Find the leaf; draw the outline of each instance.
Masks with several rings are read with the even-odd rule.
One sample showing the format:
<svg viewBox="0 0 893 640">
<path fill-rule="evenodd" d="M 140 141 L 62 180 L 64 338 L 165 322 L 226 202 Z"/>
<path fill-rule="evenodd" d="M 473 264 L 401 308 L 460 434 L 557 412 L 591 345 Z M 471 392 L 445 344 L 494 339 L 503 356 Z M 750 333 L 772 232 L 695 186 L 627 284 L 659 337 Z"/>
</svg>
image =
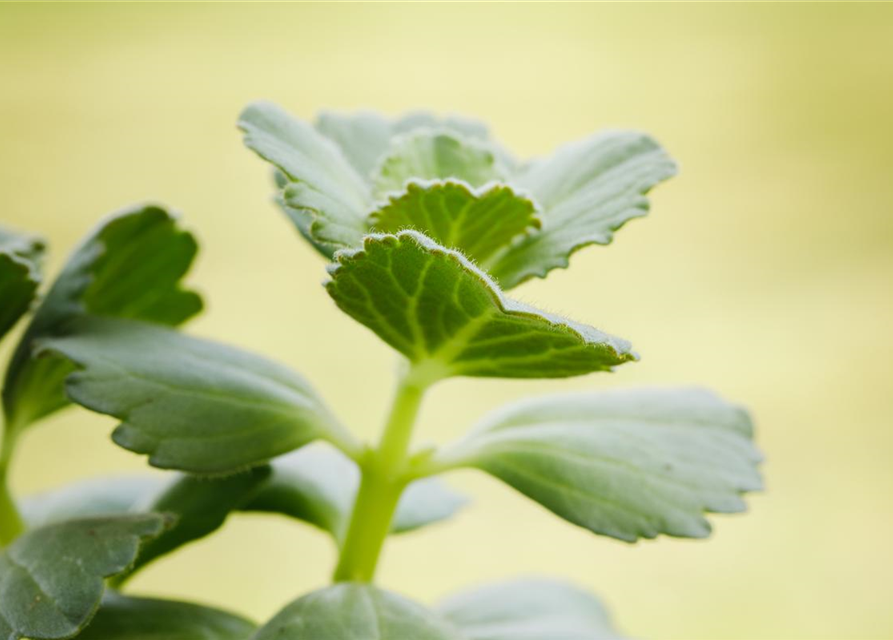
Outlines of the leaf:
<svg viewBox="0 0 893 640">
<path fill-rule="evenodd" d="M 123 421 L 113 432 L 114 442 L 134 452 L 149 455 L 151 465 L 208 475 L 232 473 L 256 465 L 322 437 L 344 448 L 357 447 L 301 375 L 266 359 L 225 345 L 188 336 L 161 327 L 132 321 L 83 317 L 71 325 L 71 336 L 44 341 L 41 350 L 66 357 L 82 369 L 68 376 L 65 389 L 72 400 L 96 412 L 109 414 Z"/>
<path fill-rule="evenodd" d="M 711 530 L 703 512 L 738 512 L 746 509 L 740 494 L 762 488 L 757 465 L 762 458 L 752 443 L 753 427 L 747 412 L 702 389 L 643 389 L 627 391 L 550 396 L 518 403 L 488 417 L 463 443 L 435 455 L 432 464 L 446 467 L 471 466 L 490 473 L 567 520 L 591 531 L 630 542 L 663 534 L 684 537 L 705 538 Z"/>
<path fill-rule="evenodd" d="M 169 522 L 160 514 L 147 514 L 106 518 L 73 520 L 32 530 L 24 534 L 0 553 L 0 636 L 8 640 L 16 640 L 27 637 L 35 640 L 67 638 L 78 632 L 90 621 L 98 606 L 104 590 L 103 580 L 124 570 L 134 561 L 141 543 L 161 533 Z"/>
<path fill-rule="evenodd" d="M 538 579 L 526 579 L 483 586 L 450 598 L 437 609 L 440 614 L 458 628 L 467 640 L 616 640 L 622 637 L 613 627 L 609 615 L 599 600 L 585 591 L 558 581 Z"/>
<path fill-rule="evenodd" d="M 104 599 L 101 607 L 85 631 L 77 636 L 77 640 L 247 640 L 256 628 L 254 624 L 236 615 L 217 609 L 187 603 L 155 599 L 127 597 L 110 591 Z"/>
<path fill-rule="evenodd" d="M 209 479 L 193 476 L 179 475 L 160 492 L 141 505 L 143 511 L 172 514 L 177 517 L 176 526 L 144 545 L 134 565 L 126 573 L 119 576 L 118 583 L 129 577 L 154 560 L 187 544 L 211 534 L 223 525 L 230 513 L 246 506 L 258 493 L 271 474 L 270 466 L 260 466 L 243 473 L 221 478 Z"/>
<path fill-rule="evenodd" d="M 79 518 L 121 514 L 140 511 L 148 499 L 160 492 L 168 482 L 163 479 L 155 476 L 124 476 L 118 477 L 95 478 L 81 481 L 61 487 L 57 489 L 29 497 L 21 501 L 21 511 L 26 522 L 32 528 Z"/>
<path fill-rule="evenodd" d="M 389 202 L 370 215 L 371 227 L 378 232 L 395 233 L 407 228 L 417 229 L 444 247 L 456 249 L 478 264 L 485 265 L 488 260 L 517 237 L 540 226 L 535 205 L 528 199 L 519 195 L 509 186 L 495 184 L 481 189 L 473 189 L 461 182 L 446 181 L 425 183 L 409 182 L 402 194 L 390 198 Z"/>
<path fill-rule="evenodd" d="M 365 584 L 340 583 L 325 589 L 308 594 L 289 605 L 258 631 L 252 640 L 272 640 L 276 639 L 303 640 L 464 640 L 449 624 L 427 609 L 401 596 Z"/>
<path fill-rule="evenodd" d="M 447 179 L 461 180 L 476 188 L 488 182 L 505 178 L 507 171 L 498 163 L 495 153 L 482 144 L 448 133 L 423 130 L 412 133 L 395 140 L 387 156 L 383 158 L 373 180 L 373 191 L 379 197 L 392 192 L 402 192 L 407 181 Z"/>
<path fill-rule="evenodd" d="M 372 235 L 365 238 L 362 250 L 339 252 L 336 264 L 331 267 L 327 290 L 340 308 L 422 368 L 426 368 L 432 380 L 453 375 L 524 378 L 567 377 L 605 370 L 636 358 L 628 343 L 591 328 L 541 311 L 505 297 L 491 280 L 459 253 L 444 248 L 416 231 L 404 231 L 394 235 Z"/>
<path fill-rule="evenodd" d="M 620 131 L 604 133 L 560 148 L 550 157 L 531 164 L 511 179 L 511 183 L 532 194 L 534 200 L 542 209 L 542 229 L 510 248 L 491 268 L 491 275 L 507 290 L 532 277 L 544 277 L 553 268 L 566 268 L 571 254 L 588 244 L 610 244 L 614 232 L 630 219 L 645 216 L 650 206 L 645 194 L 658 183 L 675 175 L 677 166 L 656 141 L 644 134 Z"/>
<path fill-rule="evenodd" d="M 481 122 L 454 116 L 441 119 L 427 112 L 412 112 L 394 120 L 387 119 L 377 113 L 369 111 L 362 111 L 351 114 L 324 111 L 319 114 L 316 125 L 317 130 L 338 145 L 345 156 L 361 176 L 370 177 L 373 171 L 387 152 L 392 141 L 396 136 L 422 129 L 444 131 L 475 139 L 487 140 L 488 136 L 487 127 Z"/>
<path fill-rule="evenodd" d="M 354 245 L 366 230 L 366 217 L 373 207 L 369 188 L 334 143 L 319 133 L 310 125 L 295 118 L 272 103 L 259 102 L 249 105 L 240 116 L 238 126 L 245 133 L 244 142 L 248 147 L 283 173 L 290 183 L 286 189 L 282 202 L 286 212 L 304 236 L 326 257 L 330 257 L 336 249 Z"/>
<path fill-rule="evenodd" d="M 188 270 L 197 251 L 196 242 L 190 234 L 180 229 L 173 215 L 157 206 L 143 206 L 115 215 L 100 225 L 74 252 L 36 312 L 12 359 L 6 376 L 3 397 L 8 430 L 17 431 L 67 404 L 62 387 L 64 378 L 71 369 L 70 365 L 59 360 L 45 359 L 39 362 L 32 357 L 35 343 L 41 339 L 63 335 L 72 319 L 86 313 L 137 319 L 168 325 L 178 325 L 202 309 L 201 298 L 195 293 L 182 288 L 179 282 Z"/>
<path fill-rule="evenodd" d="M 0 340 L 30 308 L 35 298 L 41 280 L 40 263 L 44 249 L 43 242 L 35 238 L 15 233 L 0 226 Z"/>
<path fill-rule="evenodd" d="M 313 445 L 273 460 L 273 476 L 247 506 L 246 510 L 284 514 L 309 523 L 331 534 L 338 544 L 342 543 L 347 530 L 360 479 L 359 469 L 354 462 L 336 450 Z M 399 502 L 392 527 L 392 533 L 404 533 L 448 518 L 465 505 L 466 500 L 435 479 L 422 479 L 409 485 Z"/>
</svg>

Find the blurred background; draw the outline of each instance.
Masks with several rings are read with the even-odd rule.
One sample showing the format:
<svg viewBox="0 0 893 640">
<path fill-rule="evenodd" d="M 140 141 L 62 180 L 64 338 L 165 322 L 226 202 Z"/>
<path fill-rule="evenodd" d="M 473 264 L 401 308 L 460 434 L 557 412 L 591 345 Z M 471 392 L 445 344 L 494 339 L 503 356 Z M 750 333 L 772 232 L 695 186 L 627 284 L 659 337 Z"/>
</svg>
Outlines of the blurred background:
<svg viewBox="0 0 893 640">
<path fill-rule="evenodd" d="M 767 492 L 752 498 L 748 516 L 714 517 L 715 534 L 708 542 L 666 539 L 630 546 L 573 528 L 484 475 L 457 472 L 449 481 L 475 496 L 473 505 L 452 522 L 391 541 L 381 564 L 381 584 L 427 603 L 472 583 L 531 573 L 563 576 L 602 595 L 622 629 L 637 637 L 702 639 L 893 638 L 891 512 L 893 375 L 893 4 L 175 4 L 0 5 L 0 220 L 45 235 L 51 244 L 50 274 L 98 217 L 137 201 L 156 200 L 178 208 L 203 244 L 192 282 L 206 294 L 208 311 L 187 330 L 273 356 L 304 372 L 345 421 L 367 438 L 376 434 L 390 395 L 394 356 L 374 335 L 338 312 L 321 287 L 325 267 L 272 204 L 268 168 L 243 147 L 233 123 L 245 102 L 270 98 L 306 119 L 322 108 L 373 108 L 393 115 L 415 107 L 480 116 L 521 157 L 535 156 L 604 127 L 633 127 L 653 133 L 681 163 L 682 174 L 654 191 L 652 214 L 623 228 L 612 247 L 591 247 L 573 258 L 571 268 L 515 290 L 520 298 L 630 339 L 644 359 L 615 373 L 555 382 L 454 380 L 435 388 L 423 410 L 419 441 L 444 442 L 459 436 L 482 413 L 525 394 L 648 384 L 705 384 L 752 409 L 766 456 Z M 335 553 L 323 536 L 301 524 L 266 516 L 237 516 L 216 537 L 181 550 L 135 580 L 132 591 L 228 606 L 260 621 L 302 592 L 327 583 Z M 70 408 L 28 433 L 14 471 L 14 489 L 22 494 L 47 489 L 76 478 L 144 469 L 145 462 L 108 441 L 113 421 Z"/>
</svg>

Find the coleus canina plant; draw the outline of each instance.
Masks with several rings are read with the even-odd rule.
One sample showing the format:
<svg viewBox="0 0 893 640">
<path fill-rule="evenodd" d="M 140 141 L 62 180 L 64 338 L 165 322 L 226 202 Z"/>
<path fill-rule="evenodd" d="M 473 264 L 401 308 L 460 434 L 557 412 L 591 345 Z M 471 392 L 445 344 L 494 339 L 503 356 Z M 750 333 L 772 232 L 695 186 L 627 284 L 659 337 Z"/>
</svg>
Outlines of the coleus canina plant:
<svg viewBox="0 0 893 640">
<path fill-rule="evenodd" d="M 451 517 L 466 501 L 438 478 L 454 469 L 473 468 L 488 473 L 574 525 L 626 542 L 665 535 L 700 538 L 711 531 L 704 512 L 742 512 L 742 494 L 761 487 L 751 422 L 745 411 L 701 389 L 644 389 L 524 398 L 485 417 L 461 441 L 442 447 L 413 448 L 412 433 L 423 397 L 434 384 L 451 377 L 562 378 L 610 370 L 637 358 L 628 341 L 513 300 L 503 291 L 568 264 L 570 254 L 589 244 L 606 244 L 625 222 L 648 212 L 647 191 L 676 172 L 673 162 L 652 138 L 635 132 L 608 132 L 560 148 L 546 159 L 519 163 L 475 121 L 416 114 L 392 121 L 373 114 L 324 114 L 311 126 L 270 104 L 249 105 L 238 121 L 248 147 L 274 166 L 279 205 L 313 247 L 329 262 L 326 290 L 338 307 L 398 351 L 401 362 L 393 403 L 377 443 L 362 443 L 338 419 L 301 375 L 265 358 L 179 332 L 174 328 L 202 309 L 200 296 L 180 284 L 196 253 L 196 242 L 163 207 L 144 206 L 109 217 L 82 243 L 38 303 L 43 243 L 5 230 L 0 235 L 0 336 L 30 311 L 31 317 L 9 364 L 2 393 L 5 423 L 0 470 L 0 638 L 223 640 L 588 640 L 619 637 L 598 599 L 561 581 L 527 579 L 477 588 L 430 608 L 373 585 L 385 539 Z M 126 580 L 155 559 L 215 531 L 235 511 L 279 513 L 307 522 L 331 536 L 339 552 L 331 587 L 303 595 L 262 626 L 218 609 L 125 595 Z M 88 480 L 39 496 L 15 500 L 8 490 L 7 475 L 23 430 L 71 402 L 121 420 L 112 440 L 175 475 Z"/>
</svg>

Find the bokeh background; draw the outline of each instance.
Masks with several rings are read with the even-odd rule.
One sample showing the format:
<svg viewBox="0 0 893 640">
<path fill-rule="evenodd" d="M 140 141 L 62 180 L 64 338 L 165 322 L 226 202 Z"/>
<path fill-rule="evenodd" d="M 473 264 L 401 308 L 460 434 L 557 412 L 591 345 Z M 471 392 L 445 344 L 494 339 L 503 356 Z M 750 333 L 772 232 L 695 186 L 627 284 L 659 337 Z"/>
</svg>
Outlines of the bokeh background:
<svg viewBox="0 0 893 640">
<path fill-rule="evenodd" d="M 573 258 L 571 268 L 516 290 L 523 299 L 629 338 L 645 358 L 616 372 L 559 382 L 450 381 L 435 389 L 424 409 L 419 440 L 441 442 L 457 437 L 483 412 L 524 394 L 647 384 L 706 384 L 753 409 L 766 455 L 767 492 L 752 499 L 748 516 L 716 517 L 715 535 L 707 542 L 667 539 L 631 546 L 576 530 L 481 474 L 456 473 L 450 481 L 476 497 L 473 506 L 450 523 L 392 541 L 382 561 L 381 584 L 427 603 L 471 583 L 517 575 L 562 575 L 603 595 L 623 629 L 637 637 L 703 639 L 893 638 L 891 514 L 893 367 L 893 5 L 889 4 L 147 4 L 0 4 L 0 220 L 44 234 L 52 244 L 51 272 L 98 217 L 134 202 L 155 199 L 180 209 L 204 246 L 192 281 L 207 295 L 208 309 L 188 330 L 268 354 L 305 372 L 348 424 L 368 438 L 376 433 L 390 394 L 394 355 L 370 333 L 338 312 L 321 287 L 323 264 L 272 205 L 268 169 L 242 146 L 234 122 L 243 104 L 266 97 L 309 119 L 320 108 L 374 108 L 393 115 L 416 107 L 478 115 L 520 156 L 535 156 L 603 127 L 632 127 L 652 132 L 681 161 L 682 175 L 654 191 L 652 216 L 626 226 L 611 247 L 592 247 Z M 273 517 L 237 516 L 216 536 L 158 563 L 133 583 L 133 591 L 214 603 L 263 620 L 298 594 L 326 583 L 335 557 L 326 538 L 300 524 Z M 144 469 L 144 460 L 118 449 L 107 439 L 114 421 L 71 408 L 28 433 L 15 469 L 13 486 L 20 494 L 47 489 L 76 478 Z"/>
</svg>

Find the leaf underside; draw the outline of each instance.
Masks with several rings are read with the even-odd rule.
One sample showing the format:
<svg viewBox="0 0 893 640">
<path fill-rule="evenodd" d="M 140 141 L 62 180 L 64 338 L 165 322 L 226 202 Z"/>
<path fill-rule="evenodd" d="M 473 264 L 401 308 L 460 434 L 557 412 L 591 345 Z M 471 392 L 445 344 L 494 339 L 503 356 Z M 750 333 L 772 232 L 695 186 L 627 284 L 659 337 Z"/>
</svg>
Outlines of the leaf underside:
<svg viewBox="0 0 893 640">
<path fill-rule="evenodd" d="M 171 523 L 158 513 L 101 518 L 73 520 L 32 530 L 24 534 L 0 553 L 0 637 L 10 640 L 25 638 L 44 640 L 72 637 L 89 622 L 101 600 L 104 588 L 104 579 L 115 575 L 126 569 L 135 559 L 141 543 L 158 535 Z"/>
<path fill-rule="evenodd" d="M 753 427 L 747 412 L 701 389 L 644 389 L 628 391 L 565 395 L 533 399 L 510 406 L 487 419 L 465 441 L 437 454 L 459 466 L 477 467 L 497 477 L 565 519 L 594 532 L 630 542 L 663 534 L 697 538 L 708 536 L 711 528 L 703 512 L 740 512 L 746 508 L 741 494 L 762 488 L 758 465 L 761 458 L 752 441 Z"/>
<path fill-rule="evenodd" d="M 113 433 L 114 442 L 127 449 L 149 456 L 151 465 L 206 475 L 227 474 L 257 465 L 321 437 L 329 437 L 343 430 L 302 377 L 280 365 L 250 353 L 146 323 L 117 319 L 84 317 L 71 324 L 70 336 L 42 342 L 42 350 L 70 359 L 81 368 L 67 378 L 66 391 L 74 401 L 94 411 L 123 420 Z"/>
<path fill-rule="evenodd" d="M 180 229 L 174 216 L 164 209 L 154 206 L 144 206 L 115 215 L 99 225 L 73 253 L 36 312 L 14 354 L 6 375 L 3 396 L 8 428 L 20 429 L 67 404 L 62 387 L 64 378 L 72 369 L 67 362 L 52 359 L 34 360 L 34 347 L 39 340 L 65 335 L 73 319 L 87 313 L 136 319 L 167 325 L 179 325 L 202 309 L 202 300 L 197 294 L 182 287 L 180 281 L 189 269 L 197 251 L 196 242 L 190 234 Z"/>
<path fill-rule="evenodd" d="M 418 232 L 404 231 L 394 235 L 372 235 L 365 238 L 362 250 L 339 253 L 327 286 L 328 292 L 343 311 L 375 332 L 386 342 L 416 363 L 430 363 L 442 377 L 453 375 L 524 378 L 568 377 L 606 370 L 635 358 L 629 343 L 596 330 L 538 310 L 505 297 L 491 280 L 459 253 L 444 248 Z"/>
<path fill-rule="evenodd" d="M 479 587 L 449 598 L 438 607 L 437 611 L 457 628 L 467 640 L 619 640 L 620 634 L 614 629 L 607 611 L 599 600 L 587 592 L 566 583 L 543 579 L 524 579 Z"/>
<path fill-rule="evenodd" d="M 254 624 L 234 614 L 217 609 L 187 603 L 156 599 L 129 597 L 111 592 L 106 594 L 101 607 L 85 631 L 77 636 L 77 640 L 248 640 L 256 628 Z"/>
</svg>

